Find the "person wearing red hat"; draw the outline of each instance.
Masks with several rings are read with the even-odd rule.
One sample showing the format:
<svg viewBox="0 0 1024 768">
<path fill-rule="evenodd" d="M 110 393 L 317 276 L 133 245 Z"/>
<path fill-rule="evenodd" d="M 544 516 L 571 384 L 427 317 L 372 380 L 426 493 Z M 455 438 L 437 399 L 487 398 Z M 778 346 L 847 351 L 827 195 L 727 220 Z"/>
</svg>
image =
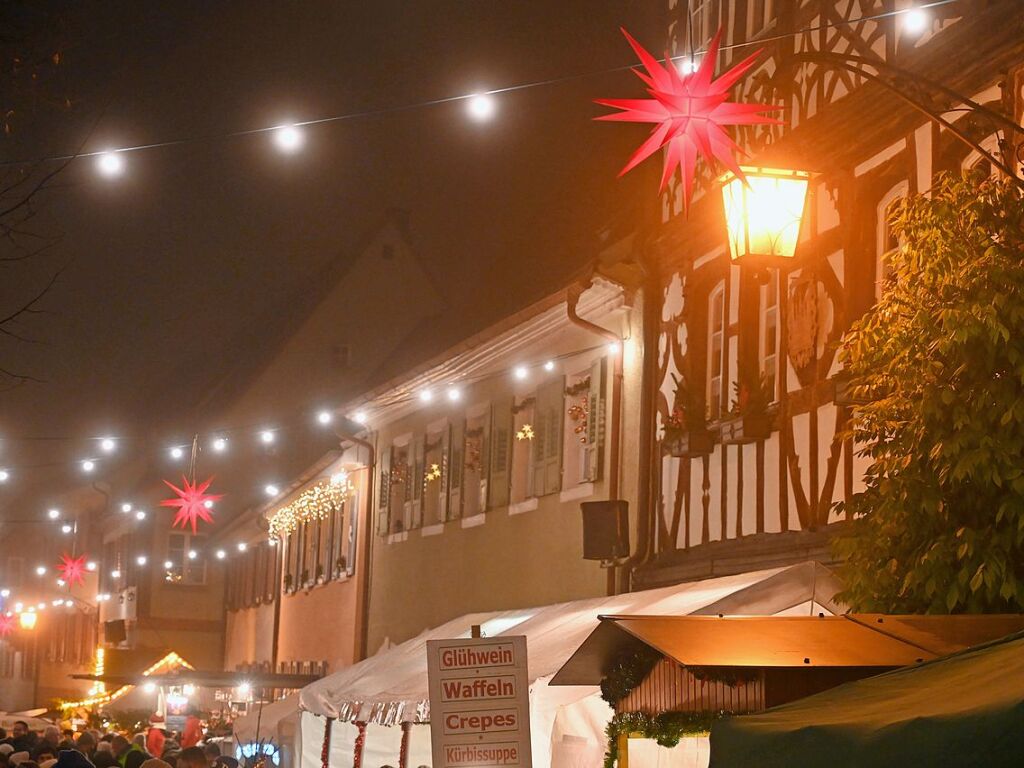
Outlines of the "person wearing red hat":
<svg viewBox="0 0 1024 768">
<path fill-rule="evenodd" d="M 146 749 L 149 754 L 157 756 L 162 755 L 166 739 L 163 729 L 164 719 L 160 714 L 155 714 L 150 717 L 150 725 L 148 729 L 146 740 Z"/>
</svg>

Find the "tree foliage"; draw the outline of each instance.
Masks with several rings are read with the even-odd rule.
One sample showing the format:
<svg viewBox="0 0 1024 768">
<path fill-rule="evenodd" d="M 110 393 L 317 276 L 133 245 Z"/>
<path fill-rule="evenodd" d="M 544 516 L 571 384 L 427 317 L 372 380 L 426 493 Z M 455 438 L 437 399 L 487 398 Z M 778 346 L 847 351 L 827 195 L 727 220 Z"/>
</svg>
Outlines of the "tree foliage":
<svg viewBox="0 0 1024 768">
<path fill-rule="evenodd" d="M 844 561 L 845 593 L 840 596 L 856 611 L 913 612 L 1024 612 L 1024 201 L 1020 189 L 1007 180 L 996 182 L 976 176 L 944 176 L 929 195 L 909 198 L 892 221 L 902 246 L 891 256 L 891 272 L 880 301 L 847 333 L 842 354 L 856 391 L 868 403 L 854 409 L 851 434 L 872 462 L 866 478 L 866 489 L 849 499 L 853 519 L 849 533 L 836 540 L 836 552 Z"/>
</svg>

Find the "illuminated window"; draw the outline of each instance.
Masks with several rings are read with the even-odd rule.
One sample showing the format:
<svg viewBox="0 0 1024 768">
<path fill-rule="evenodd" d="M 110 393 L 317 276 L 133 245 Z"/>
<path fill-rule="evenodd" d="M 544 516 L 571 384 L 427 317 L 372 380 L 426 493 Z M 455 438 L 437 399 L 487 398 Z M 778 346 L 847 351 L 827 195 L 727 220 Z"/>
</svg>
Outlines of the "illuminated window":
<svg viewBox="0 0 1024 768">
<path fill-rule="evenodd" d="M 166 556 L 166 561 L 172 565 L 164 568 L 164 580 L 170 583 L 192 585 L 201 585 L 206 583 L 205 537 L 185 532 L 168 532 Z M 189 558 L 189 551 L 195 551 L 195 558 Z"/>
<path fill-rule="evenodd" d="M 533 442 L 536 436 L 535 430 L 534 409 L 536 398 L 534 393 L 517 401 L 513 408 L 513 426 L 514 432 L 512 450 L 511 503 L 520 503 L 534 496 L 532 466 Z"/>
<path fill-rule="evenodd" d="M 424 440 L 424 470 L 422 478 L 423 486 L 423 525 L 428 526 L 442 523 L 446 520 L 450 472 L 450 459 L 449 452 L 451 428 L 446 420 L 428 427 Z"/>
<path fill-rule="evenodd" d="M 768 270 L 768 280 L 761 288 L 760 351 L 760 369 L 766 380 L 768 391 L 773 392 L 773 400 L 777 398 L 776 389 L 778 350 L 779 343 L 778 322 L 779 288 L 779 270 Z"/>
<path fill-rule="evenodd" d="M 707 395 L 708 417 L 712 420 L 719 418 L 722 411 L 722 383 L 723 369 L 725 318 L 724 285 L 720 284 L 711 294 L 709 298 L 707 381 Z"/>
<path fill-rule="evenodd" d="M 892 188 L 882 199 L 877 208 L 877 227 L 875 273 L 875 300 L 881 299 L 886 283 L 891 278 L 891 256 L 900 245 L 898 237 L 892 225 L 892 220 L 908 191 L 908 184 L 904 181 Z"/>
</svg>

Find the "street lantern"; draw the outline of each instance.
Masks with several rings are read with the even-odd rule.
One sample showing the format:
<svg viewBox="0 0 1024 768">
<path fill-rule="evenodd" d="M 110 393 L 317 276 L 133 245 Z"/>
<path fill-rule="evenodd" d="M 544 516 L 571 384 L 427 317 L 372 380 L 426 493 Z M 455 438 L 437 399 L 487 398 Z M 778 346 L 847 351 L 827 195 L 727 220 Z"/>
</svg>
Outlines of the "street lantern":
<svg viewBox="0 0 1024 768">
<path fill-rule="evenodd" d="M 35 628 L 37 622 L 38 614 L 34 612 L 30 612 L 26 611 L 19 614 L 19 621 L 20 627 L 24 630 L 31 630 Z"/>
<path fill-rule="evenodd" d="M 802 171 L 741 166 L 747 183 L 731 172 L 721 178 L 723 200 L 731 260 L 738 264 L 751 264 L 757 268 L 781 266 L 794 257 L 807 196 L 810 174 Z"/>
</svg>

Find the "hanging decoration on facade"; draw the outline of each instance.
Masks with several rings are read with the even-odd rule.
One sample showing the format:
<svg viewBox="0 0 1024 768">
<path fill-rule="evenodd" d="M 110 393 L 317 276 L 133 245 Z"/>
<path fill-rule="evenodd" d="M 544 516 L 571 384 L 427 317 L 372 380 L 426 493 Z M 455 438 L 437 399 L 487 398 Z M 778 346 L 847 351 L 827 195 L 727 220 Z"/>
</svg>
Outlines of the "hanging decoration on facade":
<svg viewBox="0 0 1024 768">
<path fill-rule="evenodd" d="M 722 31 L 720 27 L 695 73 L 683 75 L 677 70 L 669 56 L 663 65 L 623 29 L 624 34 L 647 72 L 633 70 L 647 86 L 652 99 L 599 99 L 596 103 L 622 111 L 601 116 L 596 120 L 649 123 L 657 124 L 648 139 L 635 151 L 618 176 L 623 175 L 659 150 L 665 149 L 661 187 L 663 191 L 678 165 L 682 176 L 685 209 L 689 210 L 697 158 L 702 154 L 709 163 L 717 160 L 741 179 L 745 178 L 734 155 L 744 152 L 727 133 L 724 126 L 782 123 L 764 114 L 781 108 L 773 105 L 727 102 L 728 91 L 754 63 L 761 51 L 755 52 L 717 79 L 713 78 Z"/>
<path fill-rule="evenodd" d="M 167 481 L 162 481 L 176 494 L 176 498 L 161 500 L 160 506 L 177 508 L 177 514 L 171 526 L 185 528 L 190 524 L 193 534 L 197 533 L 199 519 L 212 525 L 213 521 L 210 512 L 213 503 L 223 498 L 223 494 L 211 494 L 205 493 L 213 481 L 212 477 L 200 483 L 190 482 L 188 478 L 183 476 L 183 487 L 179 488 Z"/>
<path fill-rule="evenodd" d="M 65 582 L 68 586 L 72 586 L 84 584 L 86 569 L 86 556 L 83 555 L 76 558 L 65 553 L 61 555 L 61 560 L 57 567 L 61 575 L 61 580 Z"/>
<path fill-rule="evenodd" d="M 291 503 L 277 510 L 269 519 L 269 533 L 271 538 L 283 538 L 298 528 L 301 523 L 327 519 L 334 511 L 342 506 L 352 491 L 352 487 L 349 483 L 321 482 L 305 490 Z"/>
<path fill-rule="evenodd" d="M 516 433 L 516 439 L 520 441 L 529 440 L 533 440 L 535 436 L 534 430 L 531 424 L 525 423 Z"/>
<path fill-rule="evenodd" d="M 442 475 L 441 465 L 437 463 L 432 463 L 424 477 L 427 483 L 435 481 L 440 479 Z"/>
</svg>

